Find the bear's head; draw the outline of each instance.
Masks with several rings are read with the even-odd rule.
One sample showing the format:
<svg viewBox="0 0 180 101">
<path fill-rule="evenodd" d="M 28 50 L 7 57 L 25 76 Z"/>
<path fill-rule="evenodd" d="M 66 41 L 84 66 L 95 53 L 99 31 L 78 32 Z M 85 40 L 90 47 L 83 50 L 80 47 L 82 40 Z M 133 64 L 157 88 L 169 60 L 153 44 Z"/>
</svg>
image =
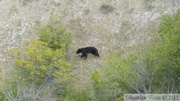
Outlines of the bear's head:
<svg viewBox="0 0 180 101">
<path fill-rule="evenodd" d="M 78 49 L 76 53 L 77 54 L 81 53 L 82 51 L 82 49 Z"/>
</svg>

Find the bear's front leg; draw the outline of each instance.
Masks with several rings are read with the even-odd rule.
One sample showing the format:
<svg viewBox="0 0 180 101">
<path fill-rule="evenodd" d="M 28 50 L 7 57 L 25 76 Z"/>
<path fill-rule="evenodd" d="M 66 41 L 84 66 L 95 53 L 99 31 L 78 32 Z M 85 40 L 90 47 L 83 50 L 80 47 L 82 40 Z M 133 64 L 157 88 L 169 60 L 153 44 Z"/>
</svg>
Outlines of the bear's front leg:
<svg viewBox="0 0 180 101">
<path fill-rule="evenodd" d="M 82 59 L 84 56 L 85 60 L 87 58 L 87 54 L 85 53 L 84 52 L 81 56 Z"/>
</svg>

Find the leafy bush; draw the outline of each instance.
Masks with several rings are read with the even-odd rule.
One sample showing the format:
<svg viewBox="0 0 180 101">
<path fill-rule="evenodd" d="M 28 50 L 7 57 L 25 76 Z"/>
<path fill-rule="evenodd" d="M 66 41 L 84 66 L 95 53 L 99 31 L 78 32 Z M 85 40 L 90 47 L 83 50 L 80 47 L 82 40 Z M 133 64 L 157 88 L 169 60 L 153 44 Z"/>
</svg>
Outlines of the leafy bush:
<svg viewBox="0 0 180 101">
<path fill-rule="evenodd" d="M 0 96 L 0 101 L 8 101 L 3 93 L 1 91 Z"/>
<path fill-rule="evenodd" d="M 60 50 L 56 50 L 54 51 L 50 48 L 49 48 L 47 43 L 39 41 L 40 40 L 32 40 L 30 41 L 26 41 L 24 42 L 24 46 L 21 48 L 16 49 L 14 52 L 15 53 L 14 58 L 15 68 L 17 76 L 16 78 L 20 78 L 17 80 L 21 80 L 23 84 L 32 82 L 36 84 L 42 84 L 44 80 L 49 79 L 49 80 L 58 79 L 58 77 L 63 77 L 62 75 L 66 76 L 64 75 L 70 71 L 70 64 L 68 63 L 64 60 L 65 58 L 66 53 L 64 51 Z M 60 79 L 63 81 L 63 78 Z"/>
<path fill-rule="evenodd" d="M 95 70 L 94 73 L 93 73 L 91 78 L 93 82 L 91 83 L 93 83 L 93 87 L 95 91 L 95 98 L 96 100 L 100 100 L 101 101 L 103 98 L 103 94 L 102 90 L 103 92 L 102 87 L 101 74 L 98 70 Z"/>
<path fill-rule="evenodd" d="M 48 43 L 48 46 L 54 50 L 59 49 L 64 49 L 64 46 L 66 50 L 67 48 L 67 47 L 71 42 L 71 33 L 66 30 L 61 24 L 62 23 L 61 20 L 60 16 L 56 15 L 52 13 L 51 14 L 50 19 L 48 23 L 48 24 L 45 25 L 40 27 L 39 29 L 40 31 L 39 39 L 40 41 Z"/>
<path fill-rule="evenodd" d="M 132 65 L 133 61 L 134 61 L 138 58 L 134 55 L 132 55 L 132 54 L 126 57 L 122 57 L 122 54 L 120 53 L 113 56 L 109 59 L 106 60 L 105 63 L 106 64 L 105 73 L 104 77 L 102 81 L 103 85 L 104 98 L 108 101 L 115 101 L 116 99 L 120 99 L 121 96 L 123 99 L 123 94 L 126 93 L 133 93 L 136 91 L 134 90 L 136 87 L 136 83 L 138 84 L 140 82 L 139 78 L 137 78 L 135 74 L 134 67 Z"/>
<path fill-rule="evenodd" d="M 71 33 L 67 32 L 62 26 L 60 22 L 60 17 L 54 14 L 51 14 L 49 23 L 46 25 L 40 25 L 39 30 L 40 32 L 39 39 L 29 40 L 25 40 L 22 46 L 17 48 L 13 49 L 13 55 L 14 65 L 13 78 L 12 82 L 14 82 L 14 84 L 7 87 L 8 89 L 4 89 L 4 93 L 10 101 L 14 99 L 21 100 L 25 99 L 28 100 L 46 99 L 47 97 L 49 99 L 55 95 L 57 95 L 57 91 L 61 91 L 60 94 L 62 94 L 66 89 L 66 87 L 72 83 L 73 77 L 70 73 L 71 69 L 71 64 L 66 61 L 66 52 L 68 44 L 70 44 L 71 40 Z M 14 89 L 10 89 L 13 85 Z M 49 96 L 43 96 L 47 94 Z"/>
<path fill-rule="evenodd" d="M 80 89 L 82 90 L 78 89 L 72 88 L 74 89 L 68 90 L 64 93 L 64 97 L 59 98 L 63 101 L 91 101 L 90 95 L 90 91 L 87 89 Z"/>
</svg>

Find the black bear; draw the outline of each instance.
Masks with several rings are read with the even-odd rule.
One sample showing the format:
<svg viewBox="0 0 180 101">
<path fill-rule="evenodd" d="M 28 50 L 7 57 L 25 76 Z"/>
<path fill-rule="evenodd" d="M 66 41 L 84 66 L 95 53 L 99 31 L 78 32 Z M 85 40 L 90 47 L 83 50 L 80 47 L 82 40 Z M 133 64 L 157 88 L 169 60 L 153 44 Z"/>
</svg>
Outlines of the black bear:
<svg viewBox="0 0 180 101">
<path fill-rule="evenodd" d="M 98 50 L 94 47 L 84 47 L 86 48 L 82 48 L 78 49 L 76 53 L 78 53 L 76 54 L 82 53 L 81 58 L 85 57 L 86 59 L 87 57 L 87 53 L 92 53 L 94 55 L 99 57 Z"/>
</svg>

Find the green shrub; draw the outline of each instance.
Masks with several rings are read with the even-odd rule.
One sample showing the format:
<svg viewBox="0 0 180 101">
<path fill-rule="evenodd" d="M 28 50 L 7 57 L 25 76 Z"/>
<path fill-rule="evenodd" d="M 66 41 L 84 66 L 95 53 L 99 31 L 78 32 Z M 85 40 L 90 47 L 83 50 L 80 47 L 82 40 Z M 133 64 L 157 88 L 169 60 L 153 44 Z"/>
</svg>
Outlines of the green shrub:
<svg viewBox="0 0 180 101">
<path fill-rule="evenodd" d="M 12 82 L 15 84 L 7 86 L 8 90 L 5 88 L 4 90 L 5 94 L 9 96 L 7 100 L 18 99 L 16 100 L 27 99 L 32 100 L 32 99 L 36 100 L 39 98 L 43 99 L 56 95 L 57 93 L 56 91 L 65 91 L 68 85 L 72 84 L 73 77 L 70 73 L 71 69 L 71 64 L 66 61 L 66 54 L 67 48 L 71 41 L 71 33 L 67 32 L 62 26 L 62 23 L 60 23 L 60 17 L 54 14 L 51 14 L 49 23 L 48 24 L 39 26 L 39 30 L 40 34 L 38 39 L 30 40 L 25 40 L 22 46 L 14 49 L 12 50 L 13 68 L 14 69 L 12 77 Z M 29 93 L 27 98 L 25 93 Z M 50 95 L 48 96 L 44 96 L 44 94 Z M 59 93 L 63 94 L 63 92 Z M 13 87 L 13 89 L 10 88 Z"/>
<path fill-rule="evenodd" d="M 1 91 L 0 94 L 0 101 L 8 101 L 5 96 Z"/>
<path fill-rule="evenodd" d="M 80 89 L 82 90 L 78 89 L 74 89 L 72 86 L 73 89 L 67 90 L 65 92 L 62 98 L 60 95 L 60 100 L 63 101 L 91 101 L 92 98 L 90 98 L 90 91 L 87 89 Z"/>
<path fill-rule="evenodd" d="M 60 16 L 59 16 L 55 14 L 51 13 L 50 19 L 48 23 L 49 24 L 44 25 L 39 28 L 40 32 L 39 39 L 40 41 L 48 43 L 48 46 L 54 50 L 59 49 L 67 49 L 67 47 L 71 42 L 71 33 L 65 29 L 62 25 L 61 19 Z"/>
<path fill-rule="evenodd" d="M 103 92 L 102 88 L 101 75 L 100 71 L 96 69 L 92 75 L 91 79 L 92 79 L 93 86 L 95 93 L 95 98 L 96 100 L 100 100 L 101 101 L 103 98 Z"/>
</svg>

